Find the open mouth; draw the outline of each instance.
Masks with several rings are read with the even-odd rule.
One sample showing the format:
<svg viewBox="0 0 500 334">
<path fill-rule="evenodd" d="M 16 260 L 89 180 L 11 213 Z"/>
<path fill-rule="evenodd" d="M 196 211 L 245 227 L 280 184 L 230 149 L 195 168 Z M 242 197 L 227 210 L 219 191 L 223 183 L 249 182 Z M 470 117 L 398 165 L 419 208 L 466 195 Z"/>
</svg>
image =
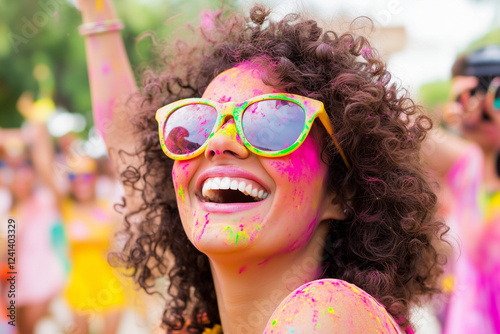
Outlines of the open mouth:
<svg viewBox="0 0 500 334">
<path fill-rule="evenodd" d="M 264 188 L 264 187 L 253 181 L 247 179 L 224 177 L 223 178 L 217 177 L 212 178 L 208 178 L 203 182 L 201 198 L 203 202 L 222 203 L 228 204 L 233 203 L 249 203 L 262 201 L 268 197 L 269 193 Z"/>
</svg>

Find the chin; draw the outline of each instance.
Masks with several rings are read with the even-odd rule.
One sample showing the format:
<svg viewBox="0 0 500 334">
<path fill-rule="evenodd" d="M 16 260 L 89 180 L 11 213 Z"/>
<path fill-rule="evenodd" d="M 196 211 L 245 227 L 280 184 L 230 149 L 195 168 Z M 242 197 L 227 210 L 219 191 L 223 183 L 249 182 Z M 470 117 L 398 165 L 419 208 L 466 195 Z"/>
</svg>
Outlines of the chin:
<svg viewBox="0 0 500 334">
<path fill-rule="evenodd" d="M 227 213 L 213 212 L 209 212 L 199 209 L 193 212 L 193 216 L 189 223 L 190 228 L 185 230 L 190 239 L 197 249 L 209 256 L 219 254 L 226 254 L 243 251 L 256 248 L 263 228 L 264 222 L 259 214 L 248 215 L 246 210 L 238 212 Z"/>
<path fill-rule="evenodd" d="M 277 256 L 294 252 L 305 247 L 310 240 L 314 230 L 299 231 L 282 228 L 287 222 L 280 220 L 279 216 L 270 214 L 262 218 L 254 215 L 249 219 L 244 213 L 240 213 L 241 216 L 234 215 L 210 214 L 204 212 L 200 215 L 203 219 L 196 221 L 190 230 L 190 239 L 197 249 L 212 259 L 216 258 L 228 262 L 234 262 L 235 266 L 252 263 L 259 265 L 265 264 L 269 260 Z"/>
</svg>

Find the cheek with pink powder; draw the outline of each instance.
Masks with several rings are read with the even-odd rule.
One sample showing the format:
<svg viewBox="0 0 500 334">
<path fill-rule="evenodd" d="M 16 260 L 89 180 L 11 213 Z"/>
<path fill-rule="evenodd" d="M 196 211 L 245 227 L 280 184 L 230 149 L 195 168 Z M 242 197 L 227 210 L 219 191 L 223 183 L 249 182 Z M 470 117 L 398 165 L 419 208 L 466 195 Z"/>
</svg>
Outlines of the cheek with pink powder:
<svg viewBox="0 0 500 334">
<path fill-rule="evenodd" d="M 289 251 L 292 251 L 303 246 L 310 238 L 318 222 L 316 215 L 321 197 L 317 195 L 320 194 L 323 187 L 325 171 L 326 166 L 324 166 L 318 157 L 319 150 L 316 143 L 311 138 L 307 138 L 303 145 L 293 153 L 286 157 L 279 159 L 269 159 L 267 163 L 268 169 L 270 173 L 277 174 L 283 179 L 281 191 L 284 195 L 284 200 L 289 206 L 286 210 L 293 210 L 296 224 L 308 223 L 307 228 L 302 227 L 303 231 L 290 245 Z M 284 233 L 292 234 L 290 228 L 297 228 L 291 224 L 284 227 Z"/>
<path fill-rule="evenodd" d="M 178 207 L 181 220 L 184 220 L 189 214 L 189 210 L 191 205 L 191 201 L 189 197 L 188 180 L 190 179 L 195 167 L 191 161 L 176 161 L 172 170 L 172 178 L 174 187 L 176 194 L 176 199 Z"/>
</svg>

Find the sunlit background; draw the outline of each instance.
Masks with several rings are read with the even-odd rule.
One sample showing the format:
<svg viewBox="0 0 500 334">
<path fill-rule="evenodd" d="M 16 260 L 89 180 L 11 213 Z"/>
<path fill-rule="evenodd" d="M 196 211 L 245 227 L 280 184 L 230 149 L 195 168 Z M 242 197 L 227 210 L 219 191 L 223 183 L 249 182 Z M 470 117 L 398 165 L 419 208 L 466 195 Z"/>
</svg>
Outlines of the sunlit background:
<svg viewBox="0 0 500 334">
<path fill-rule="evenodd" d="M 305 8 L 313 13 L 333 22 L 339 17 L 355 18 L 361 16 L 369 16 L 377 27 L 388 32 L 386 40 L 377 37 L 375 46 L 382 48 L 386 53 L 389 63 L 389 67 L 396 77 L 401 79 L 402 83 L 416 93 L 423 84 L 435 81 L 448 79 L 451 66 L 457 54 L 463 51 L 499 26 L 500 10 L 500 1 L 445 0 L 311 0 L 305 2 L 268 0 L 263 2 L 274 5 L 278 10 L 285 9 Z M 397 35 L 391 34 L 393 29 L 401 29 L 402 33 Z M 388 44 L 392 45 L 397 44 L 392 50 L 387 50 Z M 497 30 L 496 40 L 500 42 L 500 35 Z"/>
</svg>

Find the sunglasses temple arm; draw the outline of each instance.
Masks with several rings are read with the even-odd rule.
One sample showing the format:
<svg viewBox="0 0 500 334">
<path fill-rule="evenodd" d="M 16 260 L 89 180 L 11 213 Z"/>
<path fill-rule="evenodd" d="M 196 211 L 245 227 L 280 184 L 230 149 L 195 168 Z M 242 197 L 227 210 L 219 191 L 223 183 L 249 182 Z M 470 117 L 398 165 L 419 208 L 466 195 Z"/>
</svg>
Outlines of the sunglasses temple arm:
<svg viewBox="0 0 500 334">
<path fill-rule="evenodd" d="M 350 169 L 350 165 L 344 152 L 340 146 L 338 142 L 333 134 L 331 134 L 331 137 L 342 158 L 347 168 Z"/>
<path fill-rule="evenodd" d="M 322 103 L 318 106 L 321 110 L 318 115 L 318 116 L 320 120 L 332 139 L 345 164 L 348 169 L 350 169 L 350 165 L 344 152 L 336 139 L 334 134 L 334 130 L 331 124 L 327 114 L 324 108 L 324 106 Z"/>
</svg>

